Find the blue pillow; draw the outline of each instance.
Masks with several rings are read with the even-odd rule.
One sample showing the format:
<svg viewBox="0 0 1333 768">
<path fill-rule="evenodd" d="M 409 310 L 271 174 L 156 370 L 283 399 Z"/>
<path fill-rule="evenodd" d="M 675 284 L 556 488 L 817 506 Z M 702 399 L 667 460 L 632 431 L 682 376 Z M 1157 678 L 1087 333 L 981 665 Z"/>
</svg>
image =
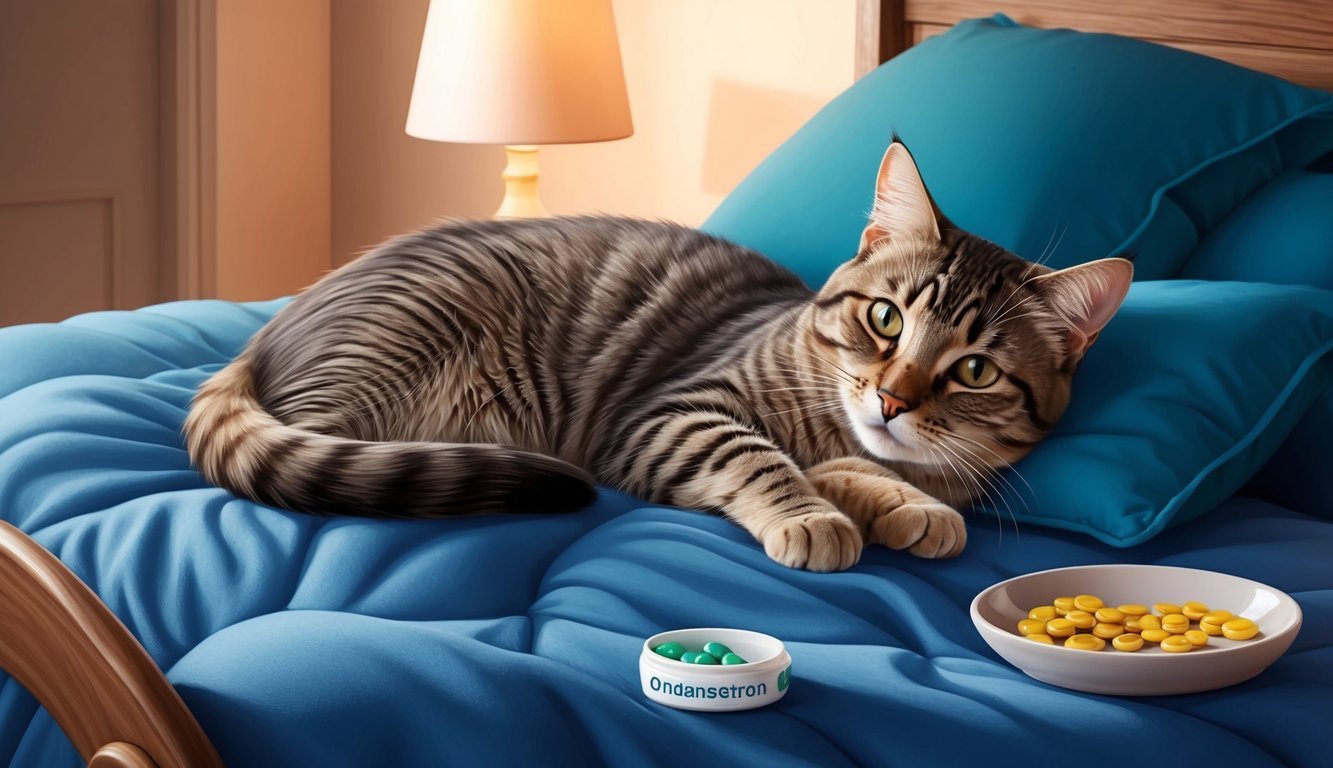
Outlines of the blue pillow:
<svg viewBox="0 0 1333 768">
<path fill-rule="evenodd" d="M 1028 257 L 1060 267 L 1135 250 L 1137 279 L 1172 278 L 1207 229 L 1254 189 L 1285 169 L 1298 168 L 1333 148 L 1333 95 L 1195 54 L 1117 36 L 1030 28 L 998 16 L 963 22 L 892 59 L 825 107 L 734 190 L 705 224 L 703 229 L 762 251 L 817 285 L 854 252 L 870 206 L 877 164 L 896 132 L 911 150 L 940 209 L 959 226 Z"/>
<path fill-rule="evenodd" d="M 1007 494 L 1018 520 L 1088 533 L 1111 545 L 1128 546 L 1143 542 L 1169 525 L 1197 518 L 1240 490 L 1286 439 L 1317 398 L 1333 387 L 1333 291 L 1304 287 L 1246 283 L 1171 280 L 1137 283 L 1080 365 L 1068 410 L 1049 436 L 1017 466 L 1006 484 L 1023 492 Z M 1010 511 L 998 501 L 987 509 L 1007 517 Z"/>
<path fill-rule="evenodd" d="M 1215 280 L 1241 280 L 1310 285 L 1333 290 L 1333 174 L 1299 170 L 1287 172 L 1261 188 L 1220 222 L 1182 267 L 1181 277 Z"/>
</svg>

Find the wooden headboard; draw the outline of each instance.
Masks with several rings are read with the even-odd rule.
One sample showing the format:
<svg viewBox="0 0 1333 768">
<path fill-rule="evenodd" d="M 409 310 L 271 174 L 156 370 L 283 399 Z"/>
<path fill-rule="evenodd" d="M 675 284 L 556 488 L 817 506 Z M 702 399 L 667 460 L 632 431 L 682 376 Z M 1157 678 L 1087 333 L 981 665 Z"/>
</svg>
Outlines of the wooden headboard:
<svg viewBox="0 0 1333 768">
<path fill-rule="evenodd" d="M 960 20 L 1002 12 L 1023 24 L 1040 27 L 1066 27 L 1092 32 L 1104 32 L 1134 37 L 1201 53 L 1317 88 L 1333 91 L 1333 0 L 857 0 L 856 73 L 859 77 L 913 44 L 945 30 Z"/>
</svg>

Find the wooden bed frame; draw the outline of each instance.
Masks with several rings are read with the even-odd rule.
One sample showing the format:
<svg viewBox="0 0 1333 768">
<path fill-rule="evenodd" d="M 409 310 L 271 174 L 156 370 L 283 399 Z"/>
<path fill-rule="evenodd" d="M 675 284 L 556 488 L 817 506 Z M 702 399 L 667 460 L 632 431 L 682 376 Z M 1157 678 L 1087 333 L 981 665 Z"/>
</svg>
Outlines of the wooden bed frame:
<svg viewBox="0 0 1333 768">
<path fill-rule="evenodd" d="M 136 639 L 100 600 L 65 565 L 18 529 L 0 522 L 0 666 L 33 693 L 63 729 L 81 756 L 96 768 L 171 766 L 222 766 L 221 760 L 188 708 Z M 1022 23 L 1044 27 L 1065 27 L 1137 37 L 1202 53 L 1333 92 L 1333 0 L 1123 0 L 1113 3 L 1102 0 L 857 0 L 856 71 L 858 77 L 910 46 L 944 30 L 961 19 L 1003 12 Z"/>
</svg>

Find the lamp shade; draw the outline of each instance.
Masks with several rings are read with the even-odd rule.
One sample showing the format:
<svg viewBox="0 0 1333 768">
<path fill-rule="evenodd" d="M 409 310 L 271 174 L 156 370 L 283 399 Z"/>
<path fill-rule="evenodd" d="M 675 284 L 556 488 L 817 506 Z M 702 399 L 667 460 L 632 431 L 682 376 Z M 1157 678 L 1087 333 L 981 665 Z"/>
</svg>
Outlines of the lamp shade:
<svg viewBox="0 0 1333 768">
<path fill-rule="evenodd" d="M 612 8 L 610 0 L 431 0 L 406 125 L 406 133 L 419 138 L 451 142 L 501 144 L 551 144 L 602 141 L 627 137 L 633 132 Z"/>
</svg>

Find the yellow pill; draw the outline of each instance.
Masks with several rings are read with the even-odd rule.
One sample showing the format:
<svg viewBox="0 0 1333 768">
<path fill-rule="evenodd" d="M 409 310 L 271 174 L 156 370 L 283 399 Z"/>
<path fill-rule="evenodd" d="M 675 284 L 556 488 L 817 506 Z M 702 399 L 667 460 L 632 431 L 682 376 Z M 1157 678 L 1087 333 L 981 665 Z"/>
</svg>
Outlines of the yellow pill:
<svg viewBox="0 0 1333 768">
<path fill-rule="evenodd" d="M 1120 611 L 1128 616 L 1142 616 L 1149 613 L 1149 609 L 1147 606 L 1139 604 L 1124 604 L 1117 607 Z"/>
<path fill-rule="evenodd" d="M 1116 608 L 1104 607 L 1096 611 L 1095 616 L 1096 620 L 1101 623 L 1116 624 L 1122 624 L 1126 617 L 1125 613 Z"/>
<path fill-rule="evenodd" d="M 1198 621 L 1209 612 L 1209 608 L 1206 604 L 1195 601 L 1189 601 L 1181 605 L 1181 613 L 1192 621 Z"/>
<path fill-rule="evenodd" d="M 1074 603 L 1075 597 L 1058 597 L 1052 602 L 1059 616 L 1064 616 L 1070 611 L 1075 609 Z"/>
<path fill-rule="evenodd" d="M 1188 639 L 1182 635 L 1172 635 L 1165 638 L 1160 641 L 1160 646 L 1163 651 L 1170 653 L 1179 653 L 1191 651 L 1194 647 Z"/>
<path fill-rule="evenodd" d="M 1059 638 L 1068 637 L 1075 634 L 1076 628 L 1074 624 L 1066 618 L 1058 618 L 1047 621 L 1046 626 L 1046 633 L 1054 638 Z"/>
<path fill-rule="evenodd" d="M 1144 646 L 1144 641 L 1138 634 L 1127 633 L 1115 637 L 1112 641 L 1113 647 L 1118 650 L 1128 652 L 1134 652 L 1139 650 Z"/>
<path fill-rule="evenodd" d="M 1179 614 L 1182 611 L 1179 605 L 1167 603 L 1156 603 L 1153 607 L 1156 612 L 1161 615 Z"/>
<path fill-rule="evenodd" d="M 1074 605 L 1077 610 L 1093 613 L 1104 606 L 1104 602 L 1099 598 L 1095 596 L 1086 594 L 1075 597 Z"/>
<path fill-rule="evenodd" d="M 1175 636 L 1165 630 L 1159 629 L 1145 629 L 1139 634 L 1144 641 L 1152 643 L 1161 643 L 1166 639 Z"/>
<path fill-rule="evenodd" d="M 1112 639 L 1126 632 L 1122 625 L 1110 623 L 1097 623 L 1092 629 L 1092 634 L 1097 637 L 1104 639 Z"/>
<path fill-rule="evenodd" d="M 1222 630 L 1223 634 L 1227 639 L 1236 640 L 1247 640 L 1252 638 L 1258 633 L 1259 629 L 1257 624 L 1249 619 L 1241 618 L 1234 618 L 1222 624 Z"/>
<path fill-rule="evenodd" d="M 1190 628 L 1190 620 L 1182 614 L 1169 614 L 1161 618 L 1161 628 L 1173 634 L 1182 634 Z"/>
<path fill-rule="evenodd" d="M 1158 617 L 1150 615 L 1146 615 L 1139 617 L 1140 630 L 1157 630 L 1162 629 L 1161 621 Z"/>
<path fill-rule="evenodd" d="M 1083 630 L 1091 629 L 1095 625 L 1096 621 L 1093 614 L 1085 611 L 1076 610 L 1070 612 L 1066 615 L 1065 619 L 1073 623 L 1076 629 Z"/>
<path fill-rule="evenodd" d="M 1198 620 L 1201 624 L 1206 623 L 1213 624 L 1219 627 L 1227 621 L 1235 617 L 1230 611 L 1224 610 L 1216 610 L 1208 612 Z"/>
<path fill-rule="evenodd" d="M 1223 631 L 1222 626 L 1205 622 L 1201 622 L 1199 625 L 1200 630 L 1211 636 L 1223 636 Z"/>
<path fill-rule="evenodd" d="M 1048 621 L 1057 617 L 1057 612 L 1055 606 L 1038 606 L 1030 610 L 1028 616 L 1029 619 L 1036 619 L 1044 621 Z"/>
<path fill-rule="evenodd" d="M 1195 647 L 1201 647 L 1207 645 L 1208 641 L 1208 634 L 1200 630 L 1189 630 L 1182 635 Z"/>
<path fill-rule="evenodd" d="M 1025 636 L 1035 634 L 1041 634 L 1045 632 L 1045 621 L 1038 619 L 1023 619 L 1018 622 L 1018 627 L 1019 633 Z"/>
<path fill-rule="evenodd" d="M 1047 634 L 1032 634 L 1026 635 L 1026 639 L 1037 642 L 1047 644 L 1054 644 L 1054 640 Z"/>
<path fill-rule="evenodd" d="M 1142 628 L 1140 624 L 1141 616 L 1127 616 L 1123 624 L 1123 626 L 1126 632 L 1135 633 L 1140 632 Z"/>
<path fill-rule="evenodd" d="M 1102 651 L 1105 647 L 1106 641 L 1100 638 L 1087 634 L 1077 634 L 1066 639 L 1064 643 L 1065 647 L 1079 650 L 1094 651 Z"/>
</svg>

